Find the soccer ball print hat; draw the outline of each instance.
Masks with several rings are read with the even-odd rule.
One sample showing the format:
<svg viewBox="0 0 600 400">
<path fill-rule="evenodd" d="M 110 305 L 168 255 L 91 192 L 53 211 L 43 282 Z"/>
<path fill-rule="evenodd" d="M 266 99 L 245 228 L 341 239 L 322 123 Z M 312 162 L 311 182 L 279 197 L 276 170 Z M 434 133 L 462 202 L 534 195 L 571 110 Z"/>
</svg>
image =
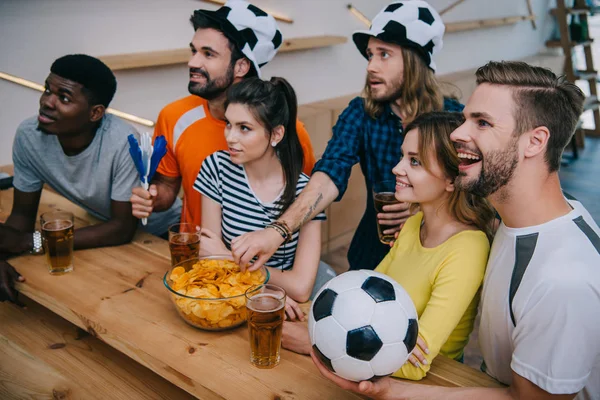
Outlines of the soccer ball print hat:
<svg viewBox="0 0 600 400">
<path fill-rule="evenodd" d="M 240 50 L 251 62 L 259 77 L 261 76 L 260 68 L 269 62 L 275 55 L 284 40 L 274 18 L 259 8 L 243 0 L 229 0 L 225 5 L 215 11 L 199 9 L 194 12 L 212 20 L 218 23 L 226 37 L 234 42 Z"/>
<path fill-rule="evenodd" d="M 433 60 L 433 56 L 440 51 L 443 46 L 443 35 L 445 31 L 445 27 L 440 16 L 426 1 L 414 0 L 397 1 L 390 4 L 374 18 L 369 30 L 356 31 L 353 35 L 353 40 L 362 55 L 367 58 L 366 51 L 370 37 L 374 37 L 388 43 L 393 43 L 415 51 L 424 61 L 427 66 L 435 72 L 436 66 Z"/>
</svg>

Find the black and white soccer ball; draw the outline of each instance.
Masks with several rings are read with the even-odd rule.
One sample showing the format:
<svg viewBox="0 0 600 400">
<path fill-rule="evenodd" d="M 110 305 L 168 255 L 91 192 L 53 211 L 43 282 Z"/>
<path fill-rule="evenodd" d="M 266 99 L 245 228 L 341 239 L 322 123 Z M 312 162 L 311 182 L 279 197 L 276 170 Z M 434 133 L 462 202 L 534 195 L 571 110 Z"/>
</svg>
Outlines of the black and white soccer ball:
<svg viewBox="0 0 600 400">
<path fill-rule="evenodd" d="M 395 372 L 405 363 L 416 344 L 418 333 L 417 313 L 409 295 L 399 284 L 389 277 L 381 273 L 368 270 L 358 270 L 344 273 L 329 281 L 317 294 L 311 308 L 308 325 L 311 344 L 316 355 L 328 369 L 343 378 L 354 381 L 360 381 L 389 375 Z"/>
<path fill-rule="evenodd" d="M 227 14 L 226 18 L 233 26 L 237 32 L 234 32 L 235 37 L 241 38 L 238 44 L 242 53 L 252 62 L 260 77 L 260 68 L 269 62 L 275 55 L 283 41 L 283 37 L 274 18 L 258 7 L 245 1 L 239 0 L 230 0 L 221 8 L 221 12 Z"/>
<path fill-rule="evenodd" d="M 445 31 L 445 26 L 439 14 L 426 1 L 416 0 L 393 2 L 376 15 L 369 30 L 358 31 L 353 34 L 353 38 L 359 50 L 366 56 L 366 48 L 370 37 L 375 37 L 386 42 L 393 43 L 415 50 L 423 57 L 427 65 L 435 72 L 436 67 L 432 57 L 439 52 L 443 46 L 443 35 Z"/>
</svg>

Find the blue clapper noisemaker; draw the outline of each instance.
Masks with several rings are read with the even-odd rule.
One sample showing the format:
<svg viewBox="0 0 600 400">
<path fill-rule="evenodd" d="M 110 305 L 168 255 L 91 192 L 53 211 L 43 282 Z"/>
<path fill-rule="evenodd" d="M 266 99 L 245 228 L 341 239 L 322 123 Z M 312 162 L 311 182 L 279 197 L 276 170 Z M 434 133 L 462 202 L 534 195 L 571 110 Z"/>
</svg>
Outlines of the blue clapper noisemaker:
<svg viewBox="0 0 600 400">
<path fill-rule="evenodd" d="M 154 175 L 161 160 L 166 153 L 166 146 L 167 142 L 164 136 L 157 136 L 154 141 L 154 146 L 152 143 L 152 137 L 149 133 L 145 132 L 140 135 L 140 144 L 132 133 L 128 136 L 129 146 L 129 151 L 140 177 L 141 182 L 144 189 L 148 190 L 150 181 Z M 147 225 L 147 218 L 142 218 L 142 225 Z"/>
</svg>

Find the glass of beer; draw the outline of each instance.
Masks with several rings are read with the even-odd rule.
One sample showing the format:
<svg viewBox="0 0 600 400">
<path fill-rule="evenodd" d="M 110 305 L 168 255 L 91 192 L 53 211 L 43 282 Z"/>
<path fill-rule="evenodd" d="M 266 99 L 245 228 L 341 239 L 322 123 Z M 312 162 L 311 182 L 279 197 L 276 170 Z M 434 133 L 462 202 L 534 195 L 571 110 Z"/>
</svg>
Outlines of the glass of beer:
<svg viewBox="0 0 600 400">
<path fill-rule="evenodd" d="M 169 244 L 172 266 L 174 266 L 184 261 L 199 258 L 200 243 L 201 237 L 200 228 L 193 224 L 187 223 L 178 223 L 170 226 L 168 231 L 169 235 Z"/>
<path fill-rule="evenodd" d="M 279 364 L 280 360 L 280 353 L 283 323 L 285 318 L 285 304 L 286 294 L 283 288 L 270 284 L 266 284 L 249 288 L 246 292 L 246 303 L 249 338 L 251 350 L 250 361 L 254 366 L 263 369 L 273 368 Z"/>
<path fill-rule="evenodd" d="M 73 258 L 74 242 L 73 238 L 74 232 L 74 217 L 72 213 L 66 211 L 56 210 L 42 214 L 40 218 L 41 228 L 42 242 L 49 268 L 50 274 L 63 274 L 73 270 Z"/>
<path fill-rule="evenodd" d="M 396 180 L 385 180 L 387 181 L 376 182 L 373 186 L 373 196 L 376 213 L 386 213 L 382 208 L 386 205 L 396 204 L 400 202 L 395 197 L 395 192 Z M 377 228 L 380 242 L 387 245 L 394 240 L 394 234 L 384 234 L 383 231 L 394 227 L 392 226 L 381 226 L 377 218 Z"/>
</svg>

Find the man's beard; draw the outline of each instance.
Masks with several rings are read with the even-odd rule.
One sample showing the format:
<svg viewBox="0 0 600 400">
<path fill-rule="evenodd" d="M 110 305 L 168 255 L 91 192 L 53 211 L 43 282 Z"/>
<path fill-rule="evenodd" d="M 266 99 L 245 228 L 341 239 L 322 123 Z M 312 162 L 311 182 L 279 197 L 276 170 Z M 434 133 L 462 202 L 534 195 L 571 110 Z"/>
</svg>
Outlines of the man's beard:
<svg viewBox="0 0 600 400">
<path fill-rule="evenodd" d="M 518 137 L 515 136 L 509 144 L 507 149 L 490 151 L 482 159 L 482 169 L 477 179 L 472 181 L 466 181 L 466 175 L 461 172 L 455 181 L 455 185 L 459 190 L 463 190 L 474 194 L 481 197 L 486 197 L 495 193 L 510 182 L 514 175 L 518 162 Z"/>
<path fill-rule="evenodd" d="M 207 83 L 203 84 L 195 82 L 189 82 L 188 87 L 188 91 L 192 94 L 203 98 L 207 100 L 213 100 L 219 97 L 232 85 L 234 78 L 233 65 L 230 65 L 224 75 L 215 79 L 211 79 L 209 75 L 205 70 L 197 68 L 190 68 L 190 72 L 201 74 L 205 77 Z"/>
<path fill-rule="evenodd" d="M 384 94 L 378 97 L 377 98 L 374 94 L 370 89 L 369 91 L 371 99 L 376 102 L 385 103 L 393 101 L 401 97 L 402 90 L 402 86 L 401 79 L 391 82 L 391 86 L 389 90 Z M 368 79 L 367 84 L 368 86 Z"/>
</svg>

